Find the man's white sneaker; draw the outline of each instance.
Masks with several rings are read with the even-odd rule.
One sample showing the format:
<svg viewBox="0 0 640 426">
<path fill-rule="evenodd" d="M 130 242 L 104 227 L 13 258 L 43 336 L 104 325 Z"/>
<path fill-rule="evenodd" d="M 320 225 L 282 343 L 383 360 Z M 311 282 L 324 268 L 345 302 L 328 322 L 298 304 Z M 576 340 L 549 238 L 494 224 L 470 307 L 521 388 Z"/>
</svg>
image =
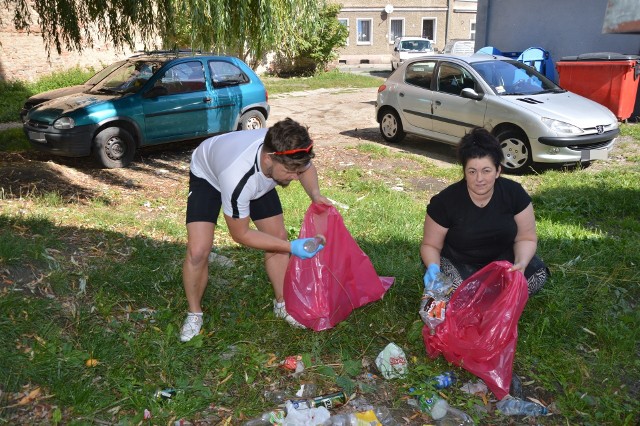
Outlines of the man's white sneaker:
<svg viewBox="0 0 640 426">
<path fill-rule="evenodd" d="M 307 328 L 300 323 L 287 312 L 286 309 L 285 302 L 279 302 L 275 299 L 273 300 L 274 308 L 274 315 L 278 318 L 284 319 L 288 323 L 292 326 L 296 328 Z"/>
<path fill-rule="evenodd" d="M 202 314 L 187 313 L 188 314 L 183 324 L 180 335 L 180 340 L 183 342 L 187 342 L 200 333 L 201 328 L 203 324 L 203 318 Z"/>
</svg>

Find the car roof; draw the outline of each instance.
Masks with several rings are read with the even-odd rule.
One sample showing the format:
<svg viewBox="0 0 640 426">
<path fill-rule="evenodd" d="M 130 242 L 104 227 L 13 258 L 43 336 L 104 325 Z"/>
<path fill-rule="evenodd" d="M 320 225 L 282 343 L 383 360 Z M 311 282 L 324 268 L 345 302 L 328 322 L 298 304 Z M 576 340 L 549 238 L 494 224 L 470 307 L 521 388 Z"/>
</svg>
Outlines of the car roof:
<svg viewBox="0 0 640 426">
<path fill-rule="evenodd" d="M 417 36 L 415 37 L 404 36 L 402 37 L 396 37 L 395 41 L 417 40 L 424 40 L 429 41 L 433 41 L 427 38 Z"/>
<path fill-rule="evenodd" d="M 159 60 L 168 61 L 176 59 L 189 58 L 198 58 L 202 57 L 211 58 L 232 58 L 232 56 L 215 54 L 210 52 L 204 52 L 192 51 L 150 51 L 140 52 L 129 57 L 128 60 Z"/>
<path fill-rule="evenodd" d="M 418 57 L 420 58 L 415 58 L 415 60 L 424 59 L 449 60 L 456 60 L 465 62 L 469 64 L 487 61 L 492 60 L 509 61 L 513 61 L 513 58 L 496 55 L 479 53 L 475 53 L 469 56 L 465 56 L 446 54 L 429 54 Z"/>
</svg>

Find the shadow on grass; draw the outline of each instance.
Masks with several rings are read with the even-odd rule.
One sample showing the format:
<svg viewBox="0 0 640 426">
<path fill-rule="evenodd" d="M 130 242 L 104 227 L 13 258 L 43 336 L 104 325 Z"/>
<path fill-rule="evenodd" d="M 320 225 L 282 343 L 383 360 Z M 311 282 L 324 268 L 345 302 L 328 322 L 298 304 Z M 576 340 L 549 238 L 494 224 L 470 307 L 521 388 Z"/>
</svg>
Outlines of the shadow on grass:
<svg viewBox="0 0 640 426">
<path fill-rule="evenodd" d="M 188 161 L 193 150 L 201 141 L 200 140 L 165 145 L 161 147 L 150 147 L 139 150 L 134 161 L 127 169 L 100 169 L 91 157 L 73 158 L 52 156 L 46 153 L 31 150 L 7 153 L 0 153 L 0 197 L 7 199 L 17 199 L 29 196 L 42 196 L 48 194 L 56 194 L 65 200 L 86 202 L 100 197 L 103 189 L 95 184 L 106 184 L 112 189 L 133 190 L 140 189 L 144 186 L 153 186 L 169 180 L 174 182 L 188 178 Z"/>
<path fill-rule="evenodd" d="M 184 417 L 216 423 L 231 416 L 254 415 L 274 407 L 262 394 L 267 389 L 283 389 L 293 395 L 302 381 L 317 383 L 322 394 L 357 380 L 342 368 L 347 361 L 367 361 L 364 372 L 374 372 L 373 359 L 388 342 L 396 342 L 425 374 L 453 368 L 441 359 L 427 361 L 420 333 L 421 323 L 415 312 L 421 295 L 423 270 L 418 251 L 420 236 L 410 239 L 391 236 L 382 243 L 363 237 L 357 241 L 382 276 L 395 276 L 396 282 L 382 300 L 360 308 L 334 329 L 318 333 L 295 329 L 272 317 L 272 295 L 259 250 L 223 246 L 219 252 L 236 262 L 233 268 L 212 267 L 204 301 L 205 333 L 188 344 L 179 344 L 177 335 L 186 307 L 181 280 L 183 244 L 119 232 L 56 225 L 53 221 L 0 215 L 0 274 L 4 288 L 0 295 L 0 346 L 0 378 L 5 396 L 39 387 L 47 402 L 62 407 L 66 421 L 139 422 L 146 407 L 158 422 Z M 639 192 L 619 175 L 614 183 L 596 175 L 579 187 L 540 189 L 533 198 L 538 216 L 568 230 L 558 234 L 543 228 L 539 254 L 551 267 L 553 276 L 541 294 L 530 301 L 521 320 L 522 334 L 516 358 L 518 369 L 542 387 L 545 402 L 560 401 L 576 409 L 538 420 L 539 424 L 582 423 L 591 411 L 615 420 L 630 407 L 637 408 L 638 373 L 628 366 L 634 358 L 615 355 L 637 350 L 638 272 L 630 266 L 639 264 L 638 251 Z M 405 385 L 424 378 L 414 371 L 407 380 L 377 384 L 386 391 L 364 395 L 372 402 L 393 407 L 406 396 Z M 277 366 L 277 361 L 301 353 L 313 361 L 299 381 Z M 173 388 L 179 392 L 169 405 L 157 400 L 153 394 L 161 388 Z M 0 408 L 2 418 L 14 419 L 22 408 Z M 590 410 L 575 395 L 588 393 L 594 402 Z M 594 236 L 572 231 L 575 227 L 602 230 Z M 451 389 L 451 401 L 467 401 L 469 397 Z M 462 382 L 474 379 L 468 373 L 455 369 Z M 36 398 L 24 407 L 33 410 L 40 401 Z M 99 364 L 87 368 L 86 360 L 95 359 Z M 611 371 L 624 372 L 625 377 L 611 376 Z M 578 254 L 584 262 L 574 262 Z M 594 336 L 582 330 L 587 326 Z"/>
<path fill-rule="evenodd" d="M 405 340 L 406 324 L 415 322 L 410 307 L 420 287 L 402 285 L 402 276 L 383 301 L 363 307 L 335 329 L 320 333 L 294 329 L 273 317 L 271 301 L 273 294 L 263 267 L 262 252 L 245 248 L 223 247 L 218 252 L 234 261 L 234 268 L 211 267 L 209 283 L 204 299 L 205 334 L 186 345 L 178 342 L 178 331 L 187 308 L 181 281 L 181 266 L 185 248 L 182 244 L 81 227 L 59 226 L 47 219 L 24 219 L 0 214 L 1 297 L 0 344 L 5 348 L 0 355 L 0 379 L 8 399 L 16 392 L 40 389 L 40 396 L 70 415 L 62 421 L 140 421 L 143 409 L 149 408 L 157 421 L 188 415 L 216 423 L 229 416 L 229 408 L 238 416 L 271 408 L 271 403 L 263 398 L 263 392 L 275 386 L 293 394 L 301 383 L 268 359 L 283 360 L 286 356 L 306 353 L 313 360 L 304 379 L 318 384 L 321 394 L 335 389 L 337 376 L 345 374 L 339 366 L 346 360 L 373 359 L 390 340 Z M 420 261 L 409 243 L 398 240 L 384 245 L 408 260 L 396 262 L 380 258 L 385 274 L 399 275 Z M 1 416 L 21 424 L 27 409 L 33 411 L 42 400 L 36 398 L 20 406 L 13 400 L 2 401 Z M 168 405 L 153 397 L 157 389 L 176 388 L 179 395 Z M 376 258 L 384 248 L 377 246 L 370 249 Z M 323 374 L 312 368 L 329 363 Z M 86 367 L 89 358 L 97 361 L 95 367 Z M 118 405 L 118 411 L 106 411 Z"/>
</svg>

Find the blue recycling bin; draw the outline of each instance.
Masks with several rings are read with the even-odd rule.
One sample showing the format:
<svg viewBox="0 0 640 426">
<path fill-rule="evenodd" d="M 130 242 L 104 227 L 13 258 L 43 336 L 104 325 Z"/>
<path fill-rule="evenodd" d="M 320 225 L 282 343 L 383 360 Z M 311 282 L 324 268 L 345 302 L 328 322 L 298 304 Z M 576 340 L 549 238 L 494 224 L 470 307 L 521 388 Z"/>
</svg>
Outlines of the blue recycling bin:
<svg viewBox="0 0 640 426">
<path fill-rule="evenodd" d="M 485 46 L 477 51 L 476 54 L 498 55 L 502 56 L 502 52 L 498 49 L 492 46 Z"/>
<path fill-rule="evenodd" d="M 554 65 L 549 52 L 542 48 L 538 47 L 530 47 L 524 51 L 518 56 L 517 60 L 531 66 L 557 84 L 557 76 Z"/>
</svg>

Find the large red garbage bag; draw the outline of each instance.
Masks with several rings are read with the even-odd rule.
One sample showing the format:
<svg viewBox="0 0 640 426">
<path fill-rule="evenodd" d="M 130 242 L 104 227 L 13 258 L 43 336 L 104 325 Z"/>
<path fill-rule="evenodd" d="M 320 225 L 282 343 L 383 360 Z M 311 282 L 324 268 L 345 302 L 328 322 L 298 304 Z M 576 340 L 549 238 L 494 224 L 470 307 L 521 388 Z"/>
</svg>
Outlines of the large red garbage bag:
<svg viewBox="0 0 640 426">
<path fill-rule="evenodd" d="M 441 352 L 448 361 L 465 369 L 483 380 L 491 391 L 500 399 L 508 394 L 512 375 L 513 360 L 518 336 L 517 324 L 528 298 L 527 281 L 520 271 L 507 271 L 513 265 L 506 261 L 496 261 L 486 266 L 464 281 L 455 291 L 448 302 L 444 321 L 436 327 L 435 334 L 431 334 L 429 327 L 423 327 L 423 337 L 427 353 L 432 358 L 436 358 Z"/>
<path fill-rule="evenodd" d="M 369 258 L 359 247 L 345 226 L 342 217 L 335 207 L 317 203 L 312 203 L 306 212 L 299 235 L 300 238 L 313 237 L 318 234 L 324 235 L 326 239 L 325 247 L 313 258 L 304 260 L 292 255 L 285 275 L 284 288 L 284 299 L 286 303 L 287 312 L 306 327 L 319 331 L 331 328 L 348 317 L 353 310 L 368 303 L 381 299 L 394 281 L 394 277 L 379 277 L 376 272 Z"/>
</svg>

